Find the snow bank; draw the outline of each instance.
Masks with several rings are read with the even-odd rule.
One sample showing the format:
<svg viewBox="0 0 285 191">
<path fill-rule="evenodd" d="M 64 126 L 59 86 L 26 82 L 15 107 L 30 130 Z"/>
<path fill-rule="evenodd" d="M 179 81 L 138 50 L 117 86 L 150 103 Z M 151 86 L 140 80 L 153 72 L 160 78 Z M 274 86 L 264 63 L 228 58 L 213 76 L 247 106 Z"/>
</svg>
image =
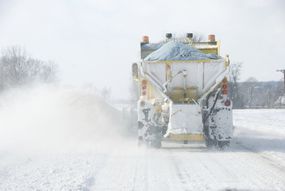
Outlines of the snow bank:
<svg viewBox="0 0 285 191">
<path fill-rule="evenodd" d="M 179 42 L 172 41 L 168 42 L 162 46 L 157 50 L 153 52 L 144 59 L 146 61 L 171 60 L 173 61 L 177 60 L 200 60 L 215 59 L 219 59 L 219 56 L 218 56 L 214 54 L 205 54 L 187 44 L 186 44 Z"/>
<path fill-rule="evenodd" d="M 39 149 L 71 148 L 71 149 L 82 146 L 91 147 L 101 147 L 102 145 L 111 144 L 112 141 L 121 142 L 121 138 L 124 131 L 120 112 L 113 108 L 105 102 L 92 91 L 84 89 L 64 88 L 46 86 L 44 87 L 18 89 L 8 92 L 0 97 L 0 149 L 22 149 L 41 148 Z"/>
<path fill-rule="evenodd" d="M 262 109 L 254 110 L 248 109 L 250 110 L 234 110 L 234 124 L 236 128 L 235 131 L 235 138 L 237 142 L 261 154 L 266 158 L 269 158 L 275 161 L 275 163 L 285 166 L 285 113 L 285 109 Z"/>
<path fill-rule="evenodd" d="M 263 134 L 263 136 L 278 137 L 282 136 L 281 137 L 285 138 L 285 110 L 283 109 L 250 109 L 246 110 L 234 110 L 234 125 L 238 127 L 237 129 L 245 128 L 245 129 Z"/>
</svg>

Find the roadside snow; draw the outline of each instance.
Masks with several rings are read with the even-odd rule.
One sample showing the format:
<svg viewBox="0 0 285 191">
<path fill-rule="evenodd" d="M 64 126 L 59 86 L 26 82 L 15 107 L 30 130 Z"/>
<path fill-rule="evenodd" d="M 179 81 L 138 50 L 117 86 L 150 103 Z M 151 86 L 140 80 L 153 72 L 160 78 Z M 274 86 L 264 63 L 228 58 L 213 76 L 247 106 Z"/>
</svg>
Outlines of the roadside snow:
<svg viewBox="0 0 285 191">
<path fill-rule="evenodd" d="M 11 90 L 5 94 L 0 96 L 0 149 L 14 149 L 18 150 L 33 149 L 51 149 L 51 150 L 63 148 L 64 149 L 68 148 L 73 149 L 81 145 L 99 144 L 106 140 L 105 137 L 112 139 L 120 139 L 121 134 L 124 133 L 121 119 L 120 112 L 109 105 L 94 92 L 87 89 L 66 88 L 49 86 L 37 87 Z"/>
<path fill-rule="evenodd" d="M 285 137 L 285 110 L 283 109 L 262 109 L 252 110 L 248 109 L 250 110 L 235 110 L 234 113 L 234 125 L 240 127 L 237 130 L 245 128 L 252 131 L 258 132 L 258 135 L 263 134 L 265 135 L 263 136 Z"/>
<path fill-rule="evenodd" d="M 266 157 L 269 157 L 275 160 L 275 162 L 285 167 L 285 109 L 260 109 L 258 110 L 236 110 L 234 113 L 234 125 L 236 126 L 235 133 L 236 141 L 241 144 L 261 154 Z"/>
</svg>

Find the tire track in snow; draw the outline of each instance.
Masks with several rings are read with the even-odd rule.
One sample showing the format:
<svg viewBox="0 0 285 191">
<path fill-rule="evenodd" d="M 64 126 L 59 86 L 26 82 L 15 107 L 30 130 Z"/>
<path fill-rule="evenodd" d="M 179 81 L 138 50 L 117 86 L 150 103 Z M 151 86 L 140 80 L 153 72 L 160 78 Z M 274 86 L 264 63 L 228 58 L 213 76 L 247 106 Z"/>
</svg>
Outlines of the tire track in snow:
<svg viewBox="0 0 285 191">
<path fill-rule="evenodd" d="M 283 190 L 285 186 L 285 175 L 283 170 L 277 170 L 263 160 L 256 156 L 256 154 L 251 152 L 238 150 L 233 149 L 233 150 L 218 151 L 214 150 L 200 150 L 200 152 L 193 152 L 193 148 L 189 148 L 188 150 L 183 149 L 178 152 L 170 151 L 169 157 L 176 169 L 176 176 L 178 177 L 184 191 L 189 190 L 225 190 L 229 189 L 256 190 Z"/>
<path fill-rule="evenodd" d="M 179 166 L 177 161 L 175 159 L 171 150 L 169 151 L 170 155 L 170 160 L 171 160 L 173 165 L 175 169 L 175 172 L 180 182 L 183 186 L 182 186 L 184 191 L 190 191 L 186 188 L 187 184 L 186 186 L 186 180 L 185 180 L 186 178 Z M 189 179 L 189 176 L 188 177 Z"/>
<path fill-rule="evenodd" d="M 111 156 L 104 155 L 104 156 L 100 161 L 100 165 L 97 166 L 93 169 L 87 175 L 84 179 L 82 183 L 82 184 L 79 185 L 77 189 L 79 190 L 86 191 L 92 191 L 94 186 L 96 182 L 96 178 L 99 173 L 103 170 L 106 164 L 110 157 Z"/>
<path fill-rule="evenodd" d="M 183 190 L 184 191 L 199 190 L 203 190 L 208 189 L 208 185 L 204 184 L 203 178 L 200 174 L 193 170 L 193 162 L 189 169 L 189 166 L 185 165 L 185 161 L 187 161 L 186 157 L 187 158 L 191 157 L 192 152 L 194 153 L 199 152 L 203 152 L 205 151 L 201 147 L 197 148 L 186 148 L 184 146 L 182 150 L 178 149 L 179 152 L 176 152 L 177 150 L 170 149 L 168 152 L 169 152 L 169 157 L 172 162 L 173 166 L 175 167 L 175 171 L 176 175 L 178 178 L 180 183 Z M 184 158 L 180 156 L 183 152 L 184 153 L 189 156 L 184 156 Z M 203 165 L 203 161 L 199 161 L 200 164 Z M 191 159 L 188 161 L 190 165 L 191 163 Z"/>
<path fill-rule="evenodd" d="M 285 176 L 285 166 L 283 165 L 282 165 L 273 159 L 271 158 L 270 154 L 261 153 L 258 151 L 252 148 L 248 147 L 237 141 L 236 140 L 235 145 L 238 146 L 240 148 L 250 152 L 260 158 L 265 162 L 273 167 L 277 169 L 282 173 L 284 174 L 284 178 Z"/>
</svg>

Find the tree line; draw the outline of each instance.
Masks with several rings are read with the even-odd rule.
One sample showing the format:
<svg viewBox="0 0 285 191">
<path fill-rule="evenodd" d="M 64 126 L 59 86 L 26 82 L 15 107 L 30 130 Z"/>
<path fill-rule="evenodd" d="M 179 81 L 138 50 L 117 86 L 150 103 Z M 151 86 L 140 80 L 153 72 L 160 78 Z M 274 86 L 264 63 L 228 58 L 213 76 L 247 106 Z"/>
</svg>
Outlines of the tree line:
<svg viewBox="0 0 285 191">
<path fill-rule="evenodd" d="M 246 81 L 242 82 L 239 81 L 241 72 L 242 63 L 232 63 L 230 71 L 230 84 L 229 82 L 230 90 L 230 96 L 233 101 L 233 109 L 254 108 L 274 108 L 280 106 L 277 101 L 280 97 L 284 95 L 283 85 L 283 81 L 274 81 L 260 82 L 253 77 L 248 78 Z"/>
<path fill-rule="evenodd" d="M 45 61 L 28 56 L 27 52 L 22 48 L 17 46 L 13 46 L 2 50 L 2 52 L 0 55 L 0 91 L 2 91 L 12 87 L 15 87 L 32 83 L 37 82 L 50 83 L 55 81 L 57 72 L 57 66 L 54 62 L 50 61 Z"/>
</svg>

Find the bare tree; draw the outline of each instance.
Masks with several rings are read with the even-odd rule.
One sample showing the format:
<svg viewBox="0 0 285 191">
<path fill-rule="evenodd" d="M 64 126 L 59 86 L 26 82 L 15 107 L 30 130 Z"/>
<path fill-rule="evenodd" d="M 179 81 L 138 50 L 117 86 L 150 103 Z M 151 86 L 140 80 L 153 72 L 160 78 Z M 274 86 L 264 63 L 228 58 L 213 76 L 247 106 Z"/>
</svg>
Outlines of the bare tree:
<svg viewBox="0 0 285 191">
<path fill-rule="evenodd" d="M 248 96 L 243 96 L 247 98 L 247 103 L 248 107 L 252 107 L 254 103 L 256 106 L 255 100 L 256 98 L 255 91 L 258 87 L 258 83 L 257 83 L 258 81 L 253 77 L 248 78 L 245 82 L 247 84 L 248 88 Z"/>
<path fill-rule="evenodd" d="M 56 77 L 57 68 L 55 64 L 56 63 L 43 61 L 29 57 L 27 55 L 26 51 L 20 47 L 14 46 L 6 49 L 2 51 L 2 54 L 0 58 L 0 90 L 2 90 L 9 87 L 22 85 L 33 82 L 37 82 L 37 81 L 46 83 L 54 81 Z"/>
<path fill-rule="evenodd" d="M 239 89 L 238 82 L 240 77 L 242 65 L 242 63 L 238 62 L 236 63 L 231 63 L 230 70 L 230 82 L 231 98 L 233 101 L 233 107 L 236 108 L 242 108 L 244 105 L 242 96 L 240 92 L 239 93 Z"/>
</svg>

